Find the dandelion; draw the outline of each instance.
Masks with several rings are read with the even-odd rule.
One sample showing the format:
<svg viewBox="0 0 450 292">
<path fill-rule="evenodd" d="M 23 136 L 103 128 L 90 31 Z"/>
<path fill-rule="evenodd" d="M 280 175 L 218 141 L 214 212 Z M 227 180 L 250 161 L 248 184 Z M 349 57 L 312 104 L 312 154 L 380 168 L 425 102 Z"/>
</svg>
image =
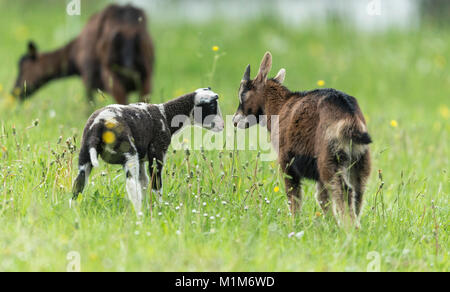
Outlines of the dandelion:
<svg viewBox="0 0 450 292">
<path fill-rule="evenodd" d="M 92 253 L 89 255 L 89 259 L 93 261 L 99 260 L 98 259 L 98 255 L 94 253 Z"/>
<path fill-rule="evenodd" d="M 398 122 L 395 120 L 391 120 L 390 124 L 392 128 L 393 127 L 395 128 L 398 127 Z"/>
<path fill-rule="evenodd" d="M 317 83 L 318 86 L 324 86 L 325 85 L 325 81 L 323 80 L 318 80 Z"/>
<path fill-rule="evenodd" d="M 279 186 L 275 186 L 274 189 L 275 194 L 276 193 L 279 192 L 280 189 Z"/>
<path fill-rule="evenodd" d="M 445 119 L 448 119 L 450 116 L 450 112 L 449 108 L 445 105 L 441 105 L 439 108 L 439 112 L 441 116 Z"/>
<path fill-rule="evenodd" d="M 219 46 L 216 45 L 212 47 L 212 50 L 215 52 L 219 51 L 220 47 L 219 49 Z"/>
</svg>

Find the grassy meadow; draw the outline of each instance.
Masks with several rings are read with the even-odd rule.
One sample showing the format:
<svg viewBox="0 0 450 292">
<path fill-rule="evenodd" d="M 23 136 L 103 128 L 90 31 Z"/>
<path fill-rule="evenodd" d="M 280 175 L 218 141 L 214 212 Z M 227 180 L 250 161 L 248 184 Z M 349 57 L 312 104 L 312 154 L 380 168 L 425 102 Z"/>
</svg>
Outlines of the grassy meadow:
<svg viewBox="0 0 450 292">
<path fill-rule="evenodd" d="M 34 39 L 42 52 L 60 47 L 78 34 L 91 13 L 103 6 L 99 3 L 86 5 L 80 17 L 66 16 L 64 1 L 0 1 L 0 271 L 65 271 L 70 267 L 73 251 L 80 255 L 81 271 L 365 271 L 379 265 L 381 271 L 450 271 L 449 239 L 450 149 L 450 29 L 426 23 L 410 31 L 391 30 L 375 33 L 356 31 L 339 22 L 331 22 L 324 26 L 290 27 L 271 17 L 242 23 L 227 23 L 218 18 L 213 22 L 204 24 L 149 22 L 156 49 L 156 63 L 152 103 L 159 103 L 201 87 L 211 86 L 219 95 L 223 114 L 233 114 L 238 104 L 237 90 L 246 65 L 251 63 L 253 77 L 266 50 L 273 53 L 272 77 L 283 66 L 287 71 L 285 85 L 292 90 L 304 90 L 322 87 L 336 88 L 356 97 L 368 121 L 368 127 L 375 143 L 371 145 L 373 168 L 366 192 L 360 230 L 345 230 L 337 227 L 332 216 L 323 214 L 314 199 L 315 183 L 306 180 L 303 189 L 304 204 L 300 215 L 290 216 L 282 177 L 276 162 L 259 161 L 257 151 L 216 150 L 212 151 L 169 151 L 163 179 L 164 189 L 163 203 L 148 194 L 143 222 L 137 222 L 132 206 L 126 196 L 124 174 L 121 167 L 102 164 L 91 175 L 89 185 L 77 202 L 69 209 L 72 182 L 77 172 L 77 156 L 83 127 L 91 111 L 84 97 L 84 88 L 79 78 L 71 78 L 49 84 L 21 105 L 8 95 L 17 75 L 17 61 L 25 51 L 28 39 Z M 112 99 L 97 95 L 97 107 L 113 103 Z"/>
</svg>

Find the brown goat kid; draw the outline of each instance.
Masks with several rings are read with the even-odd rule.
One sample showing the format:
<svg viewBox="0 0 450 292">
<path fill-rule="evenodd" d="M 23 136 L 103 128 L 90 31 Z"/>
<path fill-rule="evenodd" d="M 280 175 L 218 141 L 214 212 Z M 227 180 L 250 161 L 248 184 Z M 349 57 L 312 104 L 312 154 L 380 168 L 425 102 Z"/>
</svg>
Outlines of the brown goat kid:
<svg viewBox="0 0 450 292">
<path fill-rule="evenodd" d="M 128 5 L 124 6 L 110 5 L 102 11 L 92 16 L 80 35 L 65 46 L 52 52 L 44 53 L 39 53 L 36 46 L 32 41 L 28 45 L 28 52 L 19 60 L 19 72 L 13 92 L 14 96 L 18 97 L 22 100 L 30 96 L 42 86 L 52 80 L 75 75 L 80 75 L 84 83 L 89 101 L 93 101 L 93 91 L 98 89 L 108 92 L 113 96 L 117 103 L 126 104 L 128 94 L 133 91 L 138 91 L 142 101 L 151 91 L 151 82 L 154 59 L 154 51 L 152 41 L 147 30 L 147 23 L 145 13 L 141 10 Z"/>
<path fill-rule="evenodd" d="M 359 216 L 361 209 L 365 184 L 370 172 L 370 156 L 368 144 L 372 142 L 367 130 L 364 117 L 355 98 L 334 89 L 319 89 L 302 92 L 292 92 L 282 85 L 285 77 L 285 69 L 281 69 L 275 78 L 267 80 L 267 76 L 271 68 L 272 60 L 271 54 L 267 52 L 262 61 L 258 74 L 254 80 L 250 80 L 250 64 L 246 69 L 239 91 L 240 103 L 233 120 L 236 127 L 247 128 L 260 121 L 263 114 L 267 119 L 267 127 L 271 134 L 272 143 L 276 143 L 279 150 L 279 162 L 286 175 L 285 184 L 293 213 L 301 207 L 301 180 L 305 178 L 317 181 L 317 189 L 316 198 L 324 212 L 328 211 L 331 199 L 333 212 L 338 223 L 346 225 L 351 222 L 359 228 Z M 278 117 L 279 121 L 277 129 L 272 129 L 271 120 L 274 116 Z M 253 114 L 256 118 L 250 119 Z"/>
</svg>

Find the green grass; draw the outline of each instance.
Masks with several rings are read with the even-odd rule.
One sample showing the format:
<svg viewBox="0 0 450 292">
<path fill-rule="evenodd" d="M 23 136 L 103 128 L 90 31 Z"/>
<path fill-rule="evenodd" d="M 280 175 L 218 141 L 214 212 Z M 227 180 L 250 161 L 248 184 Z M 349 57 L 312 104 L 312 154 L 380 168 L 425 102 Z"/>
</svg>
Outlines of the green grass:
<svg viewBox="0 0 450 292">
<path fill-rule="evenodd" d="M 70 251 L 79 252 L 83 271 L 365 271 L 371 260 L 367 253 L 379 252 L 382 271 L 449 271 L 449 156 L 450 30 L 424 24 L 420 30 L 407 32 L 395 31 L 373 34 L 352 31 L 337 23 L 318 28 L 310 27 L 290 28 L 272 19 L 264 19 L 243 24 L 225 23 L 219 19 L 213 23 L 193 25 L 181 22 L 168 24 L 152 22 L 150 28 L 155 42 L 157 58 L 152 101 L 158 103 L 200 87 L 210 86 L 220 94 L 223 114 L 233 114 L 238 102 L 237 91 L 245 66 L 250 63 L 255 74 L 263 53 L 270 49 L 274 58 L 272 76 L 282 67 L 287 69 L 286 84 L 292 90 L 314 89 L 318 80 L 325 80 L 325 86 L 339 89 L 355 96 L 368 119 L 369 130 L 374 140 L 372 145 L 373 169 L 365 196 L 361 230 L 344 230 L 337 227 L 331 216 L 315 216 L 320 210 L 314 199 L 315 185 L 311 181 L 304 184 L 304 203 L 301 215 L 290 217 L 281 177 L 276 162 L 258 162 L 256 151 L 239 151 L 236 155 L 236 166 L 232 172 L 232 151 L 193 152 L 187 157 L 183 151 L 169 152 L 164 175 L 164 204 L 152 199 L 152 209 L 146 211 L 142 224 L 137 224 L 131 203 L 126 199 L 122 168 L 104 164 L 92 174 L 89 187 L 74 208 L 69 208 L 71 185 L 76 173 L 77 152 L 73 152 L 66 142 L 79 148 L 81 134 L 89 109 L 83 95 L 84 89 L 80 80 L 75 78 L 52 83 L 21 105 L 10 100 L 7 96 L 16 76 L 18 58 L 25 50 L 26 39 L 33 38 L 43 51 L 58 47 L 77 35 L 87 18 L 87 12 L 80 18 L 65 17 L 63 4 L 45 4 L 26 1 L 0 1 L 0 36 L 0 89 L 0 271 L 65 271 L 68 264 L 67 255 Z M 220 47 L 215 73 L 210 75 L 215 54 L 211 49 L 214 44 Z M 378 169 L 383 173 L 384 186 L 376 196 L 380 183 Z M 99 100 L 99 106 L 111 103 L 113 99 Z M 247 193 L 255 183 L 259 187 L 253 192 Z M 398 127 L 391 126 L 391 120 L 397 121 Z M 304 235 L 288 237 L 293 232 Z M 97 7 L 87 7 L 89 12 Z"/>
</svg>

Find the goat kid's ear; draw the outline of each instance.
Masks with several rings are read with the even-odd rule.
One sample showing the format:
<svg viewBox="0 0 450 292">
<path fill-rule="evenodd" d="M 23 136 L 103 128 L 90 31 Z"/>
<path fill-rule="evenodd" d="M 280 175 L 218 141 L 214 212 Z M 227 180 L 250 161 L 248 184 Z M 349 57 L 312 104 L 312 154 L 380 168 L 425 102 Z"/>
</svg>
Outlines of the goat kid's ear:
<svg viewBox="0 0 450 292">
<path fill-rule="evenodd" d="M 243 79 L 241 80 L 246 81 L 250 81 L 250 65 L 249 63 L 245 70 L 243 77 Z"/>
<path fill-rule="evenodd" d="M 270 52 L 266 52 L 262 60 L 257 77 L 256 76 L 255 80 L 260 83 L 265 83 L 267 79 L 268 73 L 270 72 L 272 64 L 272 56 Z"/>
<path fill-rule="evenodd" d="M 274 80 L 281 84 L 283 83 L 285 78 L 286 72 L 287 71 L 283 68 L 281 69 L 280 69 L 276 76 L 275 75 Z"/>
<path fill-rule="evenodd" d="M 38 50 L 36 45 L 33 41 L 29 41 L 28 44 L 28 52 L 27 52 L 29 56 L 33 59 L 35 59 L 37 56 Z"/>
</svg>

